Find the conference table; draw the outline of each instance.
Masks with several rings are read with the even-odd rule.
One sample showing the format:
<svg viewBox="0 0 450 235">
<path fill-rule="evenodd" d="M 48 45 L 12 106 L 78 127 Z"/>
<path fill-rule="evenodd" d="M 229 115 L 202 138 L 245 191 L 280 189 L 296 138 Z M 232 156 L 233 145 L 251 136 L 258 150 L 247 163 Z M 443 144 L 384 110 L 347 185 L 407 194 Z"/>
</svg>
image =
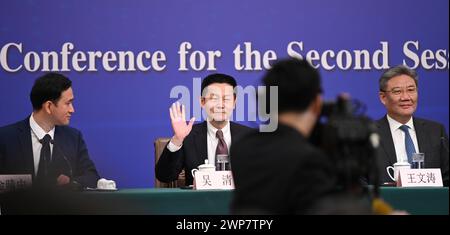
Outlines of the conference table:
<svg viewBox="0 0 450 235">
<path fill-rule="evenodd" d="M 47 193 L 37 194 L 21 193 L 0 195 L 0 203 L 4 214 L 135 214 L 158 215 L 229 215 L 234 190 L 198 190 L 175 188 L 137 188 L 135 189 L 121 189 L 114 191 L 92 191 L 56 193 L 51 195 Z M 380 187 L 380 193 L 382 198 L 396 210 L 404 210 L 413 215 L 449 215 L 449 194 L 448 187 L 426 188 L 412 188 Z"/>
<path fill-rule="evenodd" d="M 174 188 L 147 188 L 145 189 L 120 189 L 116 191 L 108 192 L 82 192 L 84 198 L 94 203 L 97 202 L 109 203 L 114 206 L 101 207 L 96 213 L 115 214 L 156 214 L 183 215 L 216 214 L 225 215 L 230 214 L 230 205 L 232 198 L 233 190 L 194 190 Z M 448 187 L 426 188 L 409 188 L 387 187 L 380 187 L 381 197 L 396 210 L 404 210 L 413 215 L 449 215 L 449 194 Z"/>
</svg>

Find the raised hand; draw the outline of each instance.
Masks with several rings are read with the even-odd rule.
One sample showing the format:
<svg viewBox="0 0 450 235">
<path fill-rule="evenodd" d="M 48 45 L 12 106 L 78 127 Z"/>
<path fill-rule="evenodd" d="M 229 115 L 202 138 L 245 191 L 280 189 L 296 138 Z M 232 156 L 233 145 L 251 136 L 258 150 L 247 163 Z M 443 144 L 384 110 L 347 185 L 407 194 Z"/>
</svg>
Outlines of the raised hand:
<svg viewBox="0 0 450 235">
<path fill-rule="evenodd" d="M 187 135 L 191 132 L 193 124 L 195 120 L 195 117 L 191 118 L 188 124 L 186 123 L 185 114 L 185 106 L 179 104 L 181 103 L 177 102 L 172 104 L 171 108 L 169 109 L 170 113 L 171 122 L 174 133 L 174 135 L 172 138 L 172 143 L 178 146 L 181 146 L 183 142 Z"/>
</svg>

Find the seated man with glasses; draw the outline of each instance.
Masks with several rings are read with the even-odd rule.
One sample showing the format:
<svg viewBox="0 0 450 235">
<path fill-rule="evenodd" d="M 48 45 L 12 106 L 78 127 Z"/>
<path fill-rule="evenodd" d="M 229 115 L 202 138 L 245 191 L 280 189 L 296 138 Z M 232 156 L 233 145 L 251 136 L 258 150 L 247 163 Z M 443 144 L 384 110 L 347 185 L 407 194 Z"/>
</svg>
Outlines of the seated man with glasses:
<svg viewBox="0 0 450 235">
<path fill-rule="evenodd" d="M 229 75 L 221 74 L 211 74 L 202 81 L 201 88 L 202 94 L 200 100 L 201 106 L 205 111 L 207 115 L 207 120 L 201 123 L 193 125 L 195 118 L 190 119 L 189 123 L 186 123 L 185 114 L 185 106 L 175 102 L 170 109 L 170 114 L 171 122 L 174 134 L 170 141 L 164 150 L 156 166 L 155 173 L 157 178 L 162 182 L 169 182 L 177 180 L 179 174 L 184 168 L 186 173 L 186 185 L 191 185 L 194 179 L 190 173 L 192 169 L 196 168 L 207 160 L 212 164 L 216 163 L 217 156 L 229 155 L 229 150 L 232 143 L 251 130 L 251 128 L 229 121 L 236 104 L 236 95 L 234 89 L 237 85 L 235 79 Z"/>
<path fill-rule="evenodd" d="M 386 172 L 386 167 L 392 165 L 397 162 L 411 162 L 413 153 L 424 153 L 425 157 L 424 161 L 425 168 L 440 168 L 442 173 L 444 184 L 448 186 L 449 174 L 449 163 L 448 138 L 444 126 L 435 122 L 415 117 L 412 115 L 416 111 L 418 98 L 418 77 L 415 71 L 403 65 L 399 65 L 386 71 L 381 77 L 379 81 L 379 96 L 380 100 L 386 108 L 388 114 L 377 122 L 378 131 L 381 139 L 379 153 L 381 178 L 381 182 L 388 182 L 392 181 Z"/>
</svg>

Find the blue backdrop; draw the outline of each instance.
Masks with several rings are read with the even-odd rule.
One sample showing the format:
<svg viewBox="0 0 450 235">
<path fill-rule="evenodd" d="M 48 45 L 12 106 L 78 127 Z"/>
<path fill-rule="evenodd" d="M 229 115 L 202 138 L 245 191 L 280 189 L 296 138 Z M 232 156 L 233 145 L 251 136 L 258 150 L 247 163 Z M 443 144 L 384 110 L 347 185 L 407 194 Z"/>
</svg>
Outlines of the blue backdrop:
<svg viewBox="0 0 450 235">
<path fill-rule="evenodd" d="M 172 136 L 168 108 L 176 99 L 169 98 L 171 89 L 178 85 L 185 85 L 192 91 L 193 77 L 202 77 L 213 72 L 227 73 L 235 77 L 241 86 L 257 85 L 265 69 L 238 70 L 233 52 L 239 44 L 243 48 L 245 42 L 251 43 L 253 49 L 263 53 L 270 50 L 280 58 L 288 57 L 287 46 L 292 42 L 302 42 L 303 48 L 294 45 L 293 49 L 304 57 L 314 49 L 320 59 L 313 59 L 322 74 L 326 99 L 331 99 L 341 92 L 347 92 L 367 105 L 367 114 L 373 118 L 379 118 L 386 113 L 378 98 L 378 79 L 382 71 L 381 65 L 395 66 L 404 62 L 411 67 L 416 67 L 420 77 L 419 104 L 416 115 L 443 123 L 448 131 L 449 71 L 448 67 L 449 23 L 449 0 L 422 1 L 416 0 L 377 0 L 371 1 L 349 0 L 334 1 L 318 0 L 289 0 L 279 1 L 259 0 L 249 1 L 171 0 L 149 1 L 32 1 L 10 1 L 0 2 L 0 46 L 3 50 L 2 65 L 0 69 L 0 127 L 25 118 L 31 113 L 29 92 L 35 79 L 44 73 L 42 64 L 32 71 L 25 66 L 27 52 L 37 53 L 53 51 L 59 54 L 64 43 L 71 42 L 75 47 L 71 52 L 80 51 L 86 53 L 90 51 L 108 52 L 131 51 L 136 57 L 140 51 L 163 52 L 166 58 L 160 61 L 161 70 L 109 71 L 99 58 L 96 64 L 97 71 L 78 70 L 69 65 L 68 71 L 64 72 L 73 82 L 76 112 L 70 124 L 82 131 L 89 148 L 90 154 L 102 176 L 116 180 L 118 187 L 151 187 L 154 183 L 153 142 L 158 136 Z M 196 50 L 203 52 L 217 50 L 221 51 L 221 56 L 215 60 L 216 71 L 209 71 L 205 68 L 196 71 L 187 65 L 188 71 L 180 71 L 179 47 L 182 42 L 188 42 L 192 44 L 188 57 Z M 372 60 L 365 68 L 355 66 L 355 51 L 367 50 L 370 60 L 377 50 L 383 51 L 385 58 L 379 57 L 378 67 Z M 346 60 L 336 59 L 339 52 Z M 152 63 L 147 59 L 144 66 L 148 66 Z M 8 71 L 7 65 L 13 69 L 18 71 Z M 17 44 L 7 48 L 8 43 Z M 36 58 L 32 53 L 27 58 Z M 327 54 L 330 49 L 335 55 Z M 336 66 L 328 69 L 327 64 Z M 256 126 L 251 121 L 246 124 Z M 195 64 L 201 64 L 197 58 Z"/>
</svg>

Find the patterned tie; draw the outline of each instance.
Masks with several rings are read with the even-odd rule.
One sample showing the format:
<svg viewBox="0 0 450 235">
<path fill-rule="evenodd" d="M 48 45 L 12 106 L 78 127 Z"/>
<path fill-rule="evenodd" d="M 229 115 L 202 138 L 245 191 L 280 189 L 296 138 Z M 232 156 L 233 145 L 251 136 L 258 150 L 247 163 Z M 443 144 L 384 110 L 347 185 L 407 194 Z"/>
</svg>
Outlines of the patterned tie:
<svg viewBox="0 0 450 235">
<path fill-rule="evenodd" d="M 38 170 L 36 178 L 36 181 L 38 185 L 45 185 L 48 183 L 49 169 L 51 158 L 50 145 L 51 135 L 47 134 L 39 141 L 42 145 Z"/>
<path fill-rule="evenodd" d="M 412 156 L 414 152 L 415 154 L 415 147 L 411 137 L 409 133 L 409 128 L 407 125 L 403 125 L 398 129 L 401 129 L 405 134 L 405 144 L 408 161 L 411 165 L 412 163 Z"/>
<path fill-rule="evenodd" d="M 221 130 L 217 130 L 216 135 L 216 136 L 218 139 L 218 144 L 216 150 L 216 155 L 215 160 L 216 170 L 225 170 L 229 170 L 229 165 L 228 158 L 227 156 L 226 159 L 217 159 L 219 158 L 218 155 L 226 155 L 228 156 L 228 150 L 227 145 L 224 139 L 223 133 Z M 227 161 L 223 163 L 225 167 L 224 168 L 226 169 L 222 169 L 221 165 L 220 163 L 224 161 Z M 219 156 L 221 157 L 225 157 L 226 156 Z"/>
</svg>

